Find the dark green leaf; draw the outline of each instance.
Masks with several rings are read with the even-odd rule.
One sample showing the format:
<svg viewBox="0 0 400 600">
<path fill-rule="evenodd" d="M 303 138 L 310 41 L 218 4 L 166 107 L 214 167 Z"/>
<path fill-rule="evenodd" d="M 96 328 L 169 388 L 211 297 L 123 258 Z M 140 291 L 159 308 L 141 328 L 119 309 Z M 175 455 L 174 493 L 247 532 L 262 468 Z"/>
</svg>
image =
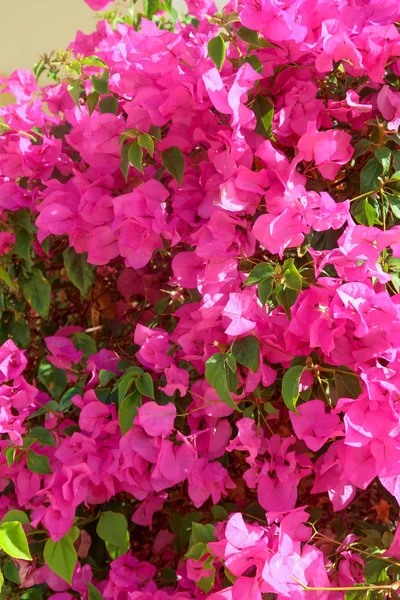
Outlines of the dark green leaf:
<svg viewBox="0 0 400 600">
<path fill-rule="evenodd" d="M 272 122 L 274 114 L 274 108 L 271 102 L 264 96 L 258 95 L 252 107 L 257 119 L 257 126 L 255 130 L 257 133 L 270 140 L 275 141 L 272 129 Z"/>
<path fill-rule="evenodd" d="M 291 315 L 290 309 L 296 301 L 298 296 L 298 292 L 290 289 L 284 285 L 281 285 L 276 288 L 276 299 L 279 305 L 283 307 L 289 319 Z"/>
<path fill-rule="evenodd" d="M 120 168 L 126 182 L 128 180 L 129 168 L 129 160 L 128 156 L 129 152 L 129 144 L 126 144 L 122 146 L 121 151 L 121 163 Z"/>
<path fill-rule="evenodd" d="M 351 212 L 355 220 L 359 223 L 363 225 L 369 226 L 373 226 L 376 221 L 376 214 L 374 208 L 370 204 L 367 198 L 363 198 L 358 200 L 353 204 Z"/>
<path fill-rule="evenodd" d="M 38 370 L 38 377 L 40 381 L 47 389 L 53 398 L 57 398 L 61 396 L 65 388 L 67 383 L 67 379 L 65 371 L 55 367 L 51 364 L 44 358 L 39 365 Z"/>
<path fill-rule="evenodd" d="M 371 148 L 371 144 L 370 140 L 365 139 L 361 139 L 355 144 L 353 158 L 356 158 L 364 154 Z"/>
<path fill-rule="evenodd" d="M 150 135 L 147 134 L 147 133 L 143 133 L 138 136 L 138 142 L 141 147 L 146 149 L 151 157 L 153 157 L 154 151 L 154 142 Z"/>
<path fill-rule="evenodd" d="M 60 400 L 60 405 L 59 407 L 61 412 L 67 411 L 71 408 L 72 404 L 72 398 L 77 395 L 78 395 L 82 396 L 83 392 L 82 388 L 76 387 L 76 386 L 67 390 L 62 396 Z"/>
<path fill-rule="evenodd" d="M 232 347 L 232 353 L 236 360 L 241 364 L 249 368 L 254 373 L 258 371 L 259 365 L 259 355 L 260 349 L 258 340 L 253 336 L 248 336 L 239 340 L 236 339 Z"/>
<path fill-rule="evenodd" d="M 30 269 L 32 265 L 31 251 L 32 247 L 32 232 L 28 230 L 23 227 L 16 226 L 13 231 L 16 236 L 16 241 L 14 247 L 15 253 L 19 256 L 25 260 L 25 268 Z"/>
<path fill-rule="evenodd" d="M 224 41 L 220 35 L 218 35 L 214 38 L 208 42 L 208 53 L 211 58 L 219 71 L 221 71 L 223 65 L 225 60 L 226 52 L 226 45 Z"/>
<path fill-rule="evenodd" d="M 273 291 L 274 281 L 272 278 L 265 278 L 258 284 L 257 293 L 258 297 L 262 305 L 264 306 L 271 295 L 272 291 Z"/>
<path fill-rule="evenodd" d="M 371 158 L 366 164 L 363 168 L 360 175 L 360 194 L 365 193 L 369 191 L 372 191 L 380 187 L 380 182 L 378 178 L 382 176 L 383 172 L 383 168 L 381 163 L 375 158 Z"/>
<path fill-rule="evenodd" d="M 92 84 L 94 89 L 98 94 L 103 95 L 108 93 L 109 91 L 108 85 L 109 77 L 109 73 L 106 69 L 100 77 L 93 75 L 91 79 Z"/>
<path fill-rule="evenodd" d="M 140 377 L 136 381 L 136 386 L 138 390 L 142 395 L 150 398 L 154 400 L 155 399 L 154 394 L 154 385 L 152 377 L 149 373 L 145 373 Z"/>
<path fill-rule="evenodd" d="M 237 410 L 239 410 L 230 393 L 227 378 L 227 367 L 224 356 L 219 353 L 213 355 L 207 360 L 206 364 L 205 377 L 208 382 L 215 390 L 221 399 L 228 405 Z"/>
<path fill-rule="evenodd" d="M 44 427 L 38 426 L 33 428 L 30 432 L 30 436 L 36 439 L 36 441 L 42 445 L 49 446 L 56 446 L 56 443 L 54 437 L 51 432 Z"/>
<path fill-rule="evenodd" d="M 40 455 L 29 449 L 26 455 L 27 465 L 28 469 L 32 472 L 40 474 L 51 474 L 52 472 L 50 466 L 48 457 L 45 455 Z"/>
<path fill-rule="evenodd" d="M 296 405 L 299 397 L 300 389 L 299 391 L 300 380 L 305 368 L 300 365 L 289 368 L 285 373 L 282 380 L 282 396 L 286 406 L 291 411 L 297 414 Z"/>
<path fill-rule="evenodd" d="M 132 393 L 124 397 L 119 406 L 118 413 L 118 418 L 120 426 L 121 432 L 123 435 L 132 428 L 133 424 L 133 418 L 137 415 L 138 409 L 142 404 L 142 396 L 138 390 L 134 390 Z"/>
<path fill-rule="evenodd" d="M 275 272 L 273 266 L 267 263 L 259 263 L 252 269 L 247 278 L 244 285 L 247 286 L 254 285 L 258 283 L 265 278 L 272 277 Z"/>
<path fill-rule="evenodd" d="M 177 146 L 173 146 L 161 152 L 162 160 L 162 164 L 173 177 L 177 180 L 180 185 L 182 182 L 184 171 L 184 157 L 182 151 Z"/>
<path fill-rule="evenodd" d="M 390 167 L 391 159 L 391 152 L 389 148 L 385 147 L 381 147 L 377 148 L 374 154 L 376 159 L 381 165 L 383 170 L 383 174 L 385 174 L 389 171 Z"/>
<path fill-rule="evenodd" d="M 71 337 L 72 340 L 77 349 L 83 351 L 83 359 L 86 360 L 92 355 L 97 353 L 97 349 L 95 341 L 87 334 L 82 332 L 77 332 L 79 333 L 74 333 Z"/>
<path fill-rule="evenodd" d="M 81 83 L 79 79 L 78 79 L 69 84 L 68 85 L 67 90 L 77 107 L 80 108 L 80 103 Z"/>
<path fill-rule="evenodd" d="M 63 256 L 64 264 L 68 278 L 73 284 L 76 287 L 80 290 L 82 296 L 87 297 L 95 279 L 96 273 L 95 267 L 87 262 L 87 254 L 85 253 L 77 254 L 73 248 L 69 247 L 64 251 Z"/>
<path fill-rule="evenodd" d="M 31 308 L 40 316 L 45 319 L 48 317 L 50 308 L 51 296 L 51 286 L 40 270 L 34 267 L 31 272 L 26 274 L 22 270 L 19 276 L 18 281 L 19 286 L 25 298 L 30 304 Z"/>
<path fill-rule="evenodd" d="M 98 92 L 94 91 L 87 96 L 87 103 L 89 114 L 91 116 L 96 107 L 99 100 L 100 96 Z"/>
<path fill-rule="evenodd" d="M 100 386 L 103 387 L 107 386 L 108 383 L 113 379 L 114 379 L 115 375 L 114 373 L 105 369 L 101 369 L 99 372 L 99 378 Z"/>
<path fill-rule="evenodd" d="M 335 390 L 337 394 L 338 398 L 358 398 L 362 391 L 361 388 L 359 379 L 357 375 L 352 371 L 345 366 L 340 366 L 335 372 Z"/>
<path fill-rule="evenodd" d="M 143 153 L 141 148 L 137 142 L 133 140 L 129 146 L 128 157 L 129 161 L 138 171 L 143 173 L 142 161 L 143 157 Z"/>
<path fill-rule="evenodd" d="M 261 74 L 263 69 L 263 65 L 262 63 L 256 55 L 250 55 L 245 58 L 246 62 L 250 64 L 257 73 Z"/>
<path fill-rule="evenodd" d="M 104 97 L 100 100 L 99 105 L 99 109 L 101 114 L 112 114 L 116 115 L 118 111 L 118 101 L 116 97 L 112 95 Z"/>
<path fill-rule="evenodd" d="M 73 575 L 77 561 L 77 554 L 72 541 L 71 537 L 67 534 L 58 541 L 54 542 L 50 539 L 47 540 L 44 549 L 44 559 L 50 569 L 65 581 L 71 585 Z"/>
<path fill-rule="evenodd" d="M 4 570 L 3 568 L 4 575 L 8 581 L 10 581 L 16 584 L 16 585 L 20 585 L 21 581 L 20 579 L 18 567 L 16 565 L 13 561 L 7 561 L 4 565 Z"/>
<path fill-rule="evenodd" d="M 239 38 L 249 44 L 254 46 L 259 47 L 260 45 L 259 37 L 257 32 L 249 29 L 243 26 L 241 27 L 240 27 L 236 33 Z"/>
</svg>

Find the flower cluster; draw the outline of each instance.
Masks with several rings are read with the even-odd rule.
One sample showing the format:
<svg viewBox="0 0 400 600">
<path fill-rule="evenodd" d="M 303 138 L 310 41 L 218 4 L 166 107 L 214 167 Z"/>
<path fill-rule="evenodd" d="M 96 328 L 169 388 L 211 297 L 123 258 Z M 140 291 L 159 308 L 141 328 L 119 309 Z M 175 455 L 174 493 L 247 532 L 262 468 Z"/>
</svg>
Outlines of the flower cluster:
<svg viewBox="0 0 400 600">
<path fill-rule="evenodd" d="M 0 566 L 5 596 L 27 600 L 160 600 L 323 599 L 373 600 L 393 596 L 400 588 L 398 508 L 400 501 L 400 139 L 400 7 L 397 0 L 286 1 L 233 0 L 219 13 L 212 0 L 187 0 L 188 16 L 179 15 L 169 2 L 150 1 L 140 13 L 134 3 L 125 14 L 105 10 L 93 34 L 78 33 L 68 49 L 42 58 L 31 73 L 20 69 L 0 82 L 16 101 L 0 109 L 0 448 Z M 86 0 L 94 10 L 109 9 L 109 0 Z M 46 75 L 51 82 L 41 87 L 37 81 Z"/>
</svg>

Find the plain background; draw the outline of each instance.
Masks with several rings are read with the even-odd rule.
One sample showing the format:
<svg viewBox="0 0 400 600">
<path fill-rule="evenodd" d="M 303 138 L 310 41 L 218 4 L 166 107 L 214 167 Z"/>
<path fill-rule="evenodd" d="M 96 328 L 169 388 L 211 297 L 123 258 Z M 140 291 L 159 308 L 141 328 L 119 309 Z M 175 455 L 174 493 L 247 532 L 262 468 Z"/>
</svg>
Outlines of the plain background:
<svg viewBox="0 0 400 600">
<path fill-rule="evenodd" d="M 96 13 L 89 8 L 83 0 L 0 0 L 0 73 L 6 75 L 18 68 L 32 69 L 33 65 L 39 58 L 41 54 L 46 53 L 66 47 L 79 29 L 89 34 L 95 28 L 96 18 Z M 184 0 L 174 0 L 174 6 L 179 10 L 183 10 Z M 121 4 L 127 5 L 127 0 L 124 2 L 120 0 Z"/>
</svg>

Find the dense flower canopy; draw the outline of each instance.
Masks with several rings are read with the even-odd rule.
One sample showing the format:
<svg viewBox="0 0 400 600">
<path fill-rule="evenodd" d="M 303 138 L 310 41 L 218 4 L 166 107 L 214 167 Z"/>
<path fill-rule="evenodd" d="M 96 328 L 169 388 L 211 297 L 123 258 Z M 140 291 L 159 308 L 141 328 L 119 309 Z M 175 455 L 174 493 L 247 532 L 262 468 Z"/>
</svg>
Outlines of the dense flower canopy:
<svg viewBox="0 0 400 600">
<path fill-rule="evenodd" d="M 86 0 L 93 10 L 104 10 L 93 34 L 79 32 L 67 50 L 43 56 L 32 73 L 20 69 L 0 83 L 16 100 L 0 109 L 0 307 L 0 564 L 4 598 L 71 600 L 270 600 L 328 600 L 395 597 L 400 586 L 400 407 L 400 6 L 398 0 L 233 0 L 219 13 L 212 0 L 187 0 L 188 16 L 179 15 L 169 1 L 147 0 L 141 13 L 134 4 L 121 14 L 105 0 Z"/>
</svg>

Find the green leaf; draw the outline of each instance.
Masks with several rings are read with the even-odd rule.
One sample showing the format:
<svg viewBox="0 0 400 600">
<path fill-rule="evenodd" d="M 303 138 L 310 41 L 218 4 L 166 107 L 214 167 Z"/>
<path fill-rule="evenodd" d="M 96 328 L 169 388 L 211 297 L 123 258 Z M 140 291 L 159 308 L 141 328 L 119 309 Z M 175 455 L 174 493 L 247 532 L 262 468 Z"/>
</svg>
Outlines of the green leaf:
<svg viewBox="0 0 400 600">
<path fill-rule="evenodd" d="M 198 561 L 205 555 L 209 553 L 209 551 L 206 544 L 202 542 L 194 544 L 193 544 L 185 555 L 185 559 L 190 558 L 196 561 Z"/>
<path fill-rule="evenodd" d="M 118 101 L 116 97 L 112 95 L 104 97 L 100 100 L 99 105 L 99 110 L 101 114 L 112 114 L 116 115 L 118 111 Z"/>
<path fill-rule="evenodd" d="M 67 411 L 71 408 L 72 404 L 72 399 L 75 395 L 79 395 L 82 396 L 83 392 L 82 388 L 75 386 L 66 391 L 62 396 L 60 400 L 60 405 L 59 407 L 61 412 Z"/>
<path fill-rule="evenodd" d="M 52 472 L 50 466 L 48 457 L 45 455 L 40 455 L 29 449 L 26 455 L 27 466 L 30 471 L 35 473 L 42 474 L 51 474 Z"/>
<path fill-rule="evenodd" d="M 143 133 L 138 136 L 138 142 L 141 147 L 146 149 L 151 157 L 153 157 L 154 151 L 154 142 L 151 136 L 146 133 Z"/>
<path fill-rule="evenodd" d="M 97 353 L 97 349 L 95 341 L 88 334 L 81 332 L 77 332 L 79 333 L 74 333 L 71 337 L 72 340 L 77 349 L 83 351 L 83 359 L 86 360 L 92 355 Z"/>
<path fill-rule="evenodd" d="M 184 171 L 184 157 L 182 151 L 177 146 L 172 146 L 161 153 L 162 160 L 162 164 L 173 177 L 177 180 L 180 185 L 182 182 Z"/>
<path fill-rule="evenodd" d="M 337 394 L 338 398 L 358 398 L 362 391 L 360 384 L 359 378 L 353 371 L 349 369 L 345 366 L 339 366 L 335 372 L 335 390 Z"/>
<path fill-rule="evenodd" d="M 133 372 L 128 371 L 120 378 L 116 384 L 115 389 L 118 389 L 118 401 L 121 402 L 126 395 L 138 376 L 138 375 Z"/>
<path fill-rule="evenodd" d="M 105 67 L 106 65 L 102 59 L 95 55 L 91 55 L 91 56 L 84 57 L 81 62 L 82 66 L 90 66 Z"/>
<path fill-rule="evenodd" d="M 396 219 L 400 219 L 400 194 L 393 194 L 385 192 L 385 196 L 387 199 L 389 203 L 390 209 L 392 211 L 393 215 Z"/>
<path fill-rule="evenodd" d="M 47 446 L 51 446 L 55 447 L 56 443 L 54 437 L 51 432 L 44 427 L 38 426 L 32 429 L 29 434 L 31 437 L 35 438 L 37 442 L 43 445 Z"/>
<path fill-rule="evenodd" d="M 79 79 L 78 79 L 67 85 L 67 90 L 77 107 L 80 108 L 80 99 L 81 87 L 81 83 Z"/>
<path fill-rule="evenodd" d="M 144 13 L 147 19 L 151 20 L 154 15 L 160 10 L 161 10 L 161 6 L 159 0 L 144 0 L 143 5 Z"/>
<path fill-rule="evenodd" d="M 91 583 L 87 581 L 88 591 L 88 600 L 104 600 L 102 595 L 98 589 Z"/>
<path fill-rule="evenodd" d="M 255 131 L 260 135 L 272 141 L 276 141 L 272 129 L 272 122 L 274 114 L 274 108 L 271 102 L 264 96 L 259 95 L 253 103 L 252 108 L 254 112 L 257 119 L 257 125 Z"/>
<path fill-rule="evenodd" d="M 292 305 L 293 306 L 296 301 L 298 296 L 298 292 L 290 289 L 285 285 L 281 285 L 276 288 L 276 299 L 278 303 L 283 307 L 289 319 L 291 315 L 290 309 Z"/>
<path fill-rule="evenodd" d="M 284 262 L 283 269 L 283 274 L 285 281 L 286 287 L 297 292 L 302 292 L 302 277 L 296 267 L 294 263 L 294 259 L 289 259 Z"/>
<path fill-rule="evenodd" d="M 44 547 L 44 559 L 50 569 L 65 581 L 71 585 L 72 583 L 72 578 L 77 561 L 77 554 L 70 536 L 67 534 L 58 541 L 54 542 L 50 539 L 48 539 Z"/>
<path fill-rule="evenodd" d="M 48 317 L 50 308 L 51 296 L 51 286 L 40 270 L 34 267 L 31 272 L 26 274 L 22 270 L 19 276 L 18 281 L 19 286 L 25 298 L 29 303 L 32 309 L 40 316 L 45 319 Z"/>
<path fill-rule="evenodd" d="M 245 60 L 246 62 L 250 64 L 257 73 L 261 74 L 263 70 L 263 65 L 262 63 L 256 55 L 248 55 Z"/>
<path fill-rule="evenodd" d="M 142 396 L 138 390 L 134 390 L 132 393 L 124 397 L 122 401 L 120 402 L 118 412 L 118 417 L 121 433 L 124 434 L 132 428 L 133 424 L 133 420 L 138 413 L 138 409 L 142 404 Z"/>
<path fill-rule="evenodd" d="M 258 371 L 259 365 L 259 355 L 260 351 L 259 344 L 258 340 L 253 336 L 248 336 L 239 340 L 236 339 L 232 347 L 232 353 L 236 360 L 241 364 L 247 367 L 255 373 Z"/>
<path fill-rule="evenodd" d="M 100 96 L 98 92 L 94 91 L 87 96 L 87 104 L 89 115 L 91 116 L 95 109 L 99 100 Z"/>
<path fill-rule="evenodd" d="M 114 379 L 115 375 L 114 373 L 105 369 L 101 369 L 99 372 L 99 378 L 100 386 L 103 387 L 107 386 L 107 385 L 110 381 Z"/>
<path fill-rule="evenodd" d="M 143 165 L 142 167 L 143 154 L 142 149 L 136 141 L 132 141 L 129 146 L 128 157 L 129 161 L 139 172 L 143 173 Z"/>
<path fill-rule="evenodd" d="M 94 89 L 98 94 L 103 95 L 108 93 L 109 91 L 108 85 L 109 77 L 109 73 L 106 69 L 101 76 L 102 77 L 98 77 L 94 75 L 92 76 L 91 81 Z"/>
<path fill-rule="evenodd" d="M 26 320 L 23 318 L 16 319 L 14 314 L 11 324 L 10 322 L 10 327 L 9 332 L 14 342 L 21 348 L 28 348 L 30 344 L 30 329 Z"/>
<path fill-rule="evenodd" d="M 203 524 L 196 522 L 192 522 L 192 528 L 189 546 L 191 547 L 195 544 L 202 543 L 206 544 L 210 542 L 216 541 L 215 533 L 215 526 L 211 524 Z"/>
<path fill-rule="evenodd" d="M 17 559 L 32 560 L 30 553 L 26 535 L 20 522 L 18 521 L 13 521 L 11 522 L 5 522 L 0 525 L 0 547 L 10 556 Z"/>
<path fill-rule="evenodd" d="M 203 577 L 197 582 L 197 586 L 205 593 L 207 594 L 211 591 L 215 584 L 215 581 L 216 571 L 214 566 L 212 569 L 212 574 L 210 577 L 206 577 L 208 578 Z"/>
<path fill-rule="evenodd" d="M 126 144 L 122 146 L 121 151 L 121 163 L 120 168 L 125 180 L 126 183 L 128 179 L 129 169 L 129 160 L 128 156 L 129 152 L 129 144 Z"/>
<path fill-rule="evenodd" d="M 224 356 L 220 353 L 218 353 L 211 356 L 206 362 L 205 377 L 208 382 L 215 390 L 221 399 L 228 405 L 236 410 L 240 410 L 231 396 L 229 389 L 227 377 L 227 367 Z"/>
<path fill-rule="evenodd" d="M 161 133 L 161 128 L 157 126 L 151 125 L 149 131 L 149 135 L 159 141 L 161 141 L 162 136 Z"/>
<path fill-rule="evenodd" d="M 63 253 L 63 258 L 67 276 L 74 286 L 78 288 L 83 297 L 87 298 L 90 290 L 95 280 L 96 272 L 95 267 L 87 262 L 87 254 L 85 253 L 77 254 L 73 248 L 69 247 Z"/>
<path fill-rule="evenodd" d="M 24 511 L 14 509 L 7 512 L 3 517 L 0 523 L 0 526 L 2 523 L 9 522 L 19 522 L 23 524 L 29 524 L 30 522 L 28 517 Z"/>
<path fill-rule="evenodd" d="M 38 377 L 40 381 L 46 388 L 54 399 L 60 397 L 63 392 L 65 388 L 67 383 L 67 379 L 65 371 L 57 368 L 47 361 L 47 359 L 43 359 L 40 363 L 38 369 Z"/>
<path fill-rule="evenodd" d="M 32 232 L 20 226 L 15 226 L 13 231 L 16 236 L 16 241 L 14 245 L 14 250 L 17 255 L 24 259 L 26 268 L 30 269 L 32 265 L 31 251 L 32 247 Z"/>
<path fill-rule="evenodd" d="M 389 148 L 385 147 L 381 147 L 377 148 L 374 154 L 376 159 L 381 165 L 383 170 L 383 174 L 385 174 L 389 171 L 390 167 L 391 159 L 391 152 Z"/>
<path fill-rule="evenodd" d="M 355 144 L 354 149 L 353 159 L 354 159 L 366 153 L 371 147 L 371 141 L 366 139 L 361 139 Z"/>
<path fill-rule="evenodd" d="M 240 27 L 236 33 L 239 38 L 249 44 L 258 47 L 260 47 L 260 42 L 259 37 L 257 32 L 249 29 L 243 26 L 241 27 Z"/>
<path fill-rule="evenodd" d="M 227 511 L 223 506 L 219 505 L 216 505 L 211 508 L 211 512 L 212 516 L 215 521 L 224 521 L 228 520 L 229 516 L 228 512 Z"/>
<path fill-rule="evenodd" d="M 97 525 L 96 532 L 101 539 L 120 548 L 125 548 L 128 529 L 127 520 L 123 514 L 109 511 L 102 514 Z"/>
<path fill-rule="evenodd" d="M 225 42 L 219 34 L 215 38 L 211 39 L 208 43 L 208 53 L 211 58 L 219 71 L 221 71 L 223 65 L 225 60 L 226 52 L 226 46 Z"/>
<path fill-rule="evenodd" d="M 376 214 L 374 208 L 370 204 L 367 198 L 363 198 L 358 200 L 353 204 L 351 212 L 355 220 L 359 223 L 363 225 L 369 226 L 373 226 L 376 221 Z"/>
<path fill-rule="evenodd" d="M 16 448 L 11 447 L 7 447 L 4 451 L 4 453 L 8 467 L 12 466 L 14 463 L 15 462 Z"/>
<path fill-rule="evenodd" d="M 10 581 L 16 584 L 16 585 L 20 585 L 21 582 L 20 579 L 18 567 L 16 565 L 13 561 L 9 560 L 4 565 L 4 575 L 8 581 Z"/>
<path fill-rule="evenodd" d="M 13 292 L 17 291 L 17 288 L 11 279 L 8 273 L 4 268 L 5 267 L 0 266 L 0 280 L 2 280 Z"/>
<path fill-rule="evenodd" d="M 264 306 L 271 295 L 272 291 L 273 291 L 274 281 L 272 278 L 265 278 L 258 284 L 257 293 L 258 297 L 262 305 Z"/>
<path fill-rule="evenodd" d="M 273 266 L 267 263 L 259 263 L 252 269 L 247 278 L 243 286 L 249 286 L 254 285 L 260 282 L 265 278 L 274 276 L 275 272 Z"/>
<path fill-rule="evenodd" d="M 301 377 L 306 367 L 299 365 L 298 366 L 294 366 L 288 369 L 285 373 L 282 380 L 282 396 L 286 406 L 291 411 L 297 414 L 296 406 L 299 396 L 300 391 L 299 386 Z"/>
<path fill-rule="evenodd" d="M 149 373 L 144 373 L 142 377 L 139 377 L 136 381 L 136 386 L 138 390 L 142 395 L 150 398 L 154 400 L 155 399 L 154 392 L 154 385 L 152 377 Z"/>
<path fill-rule="evenodd" d="M 371 158 L 366 164 L 363 168 L 360 175 L 360 194 L 365 193 L 369 191 L 372 191 L 380 187 L 381 184 L 378 178 L 383 175 L 383 167 L 381 163 L 375 158 Z"/>
</svg>

